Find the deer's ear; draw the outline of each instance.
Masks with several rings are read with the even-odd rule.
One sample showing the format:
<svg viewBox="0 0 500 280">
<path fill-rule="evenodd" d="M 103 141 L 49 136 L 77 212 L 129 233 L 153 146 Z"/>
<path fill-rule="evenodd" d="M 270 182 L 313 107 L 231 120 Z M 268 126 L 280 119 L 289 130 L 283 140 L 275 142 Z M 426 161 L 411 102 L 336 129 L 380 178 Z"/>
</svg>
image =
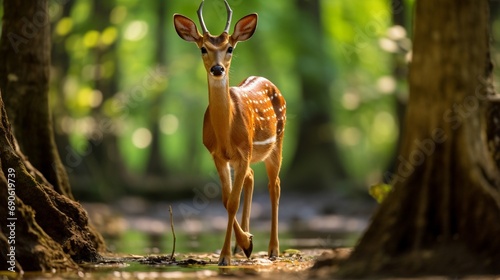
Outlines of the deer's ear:
<svg viewBox="0 0 500 280">
<path fill-rule="evenodd" d="M 235 27 L 234 32 L 231 36 L 231 40 L 232 40 L 234 45 L 237 42 L 239 42 L 247 40 L 253 35 L 256 29 L 258 17 L 256 13 L 245 16 L 236 23 Z"/>
<path fill-rule="evenodd" d="M 198 43 L 202 38 L 201 34 L 198 31 L 195 23 L 190 19 L 182 15 L 178 14 L 174 14 L 174 26 L 177 33 L 181 38 L 189 42 L 193 42 Z"/>
</svg>

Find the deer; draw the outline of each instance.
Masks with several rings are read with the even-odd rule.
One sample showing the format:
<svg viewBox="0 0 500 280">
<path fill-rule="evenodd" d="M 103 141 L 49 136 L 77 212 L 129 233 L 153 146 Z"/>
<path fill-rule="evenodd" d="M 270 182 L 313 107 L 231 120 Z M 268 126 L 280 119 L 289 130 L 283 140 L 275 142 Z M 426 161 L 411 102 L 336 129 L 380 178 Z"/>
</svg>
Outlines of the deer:
<svg viewBox="0 0 500 280">
<path fill-rule="evenodd" d="M 174 14 L 174 26 L 177 33 L 183 40 L 195 43 L 200 50 L 203 63 L 207 73 L 208 89 L 208 106 L 204 114 L 203 127 L 203 144 L 210 153 L 212 157 L 221 182 L 222 200 L 228 216 L 226 233 L 218 262 L 219 267 L 231 265 L 231 244 L 232 230 L 234 230 L 236 242 L 247 258 L 250 258 L 253 248 L 253 236 L 249 231 L 251 205 L 254 186 L 254 172 L 249 165 L 258 162 L 264 162 L 269 181 L 268 186 L 271 205 L 271 231 L 268 249 L 268 257 L 273 260 L 279 257 L 278 222 L 279 201 L 281 192 L 279 174 L 282 161 L 282 148 L 286 119 L 286 102 L 279 89 L 266 78 L 254 76 L 248 77 L 237 86 L 229 87 L 229 72 L 233 52 L 238 42 L 247 41 L 254 33 L 257 26 L 258 15 L 253 13 L 241 18 L 235 25 L 233 33 L 229 35 L 232 16 L 232 11 L 227 1 L 224 0 L 227 14 L 227 22 L 223 32 L 218 36 L 211 35 L 205 24 L 202 13 L 204 1 L 202 0 L 197 12 L 202 31 L 201 35 L 192 19 L 179 14 Z M 236 217 L 240 204 L 240 198 L 243 190 L 244 196 L 241 227 Z M 235 174 L 231 178 L 231 168 Z"/>
</svg>

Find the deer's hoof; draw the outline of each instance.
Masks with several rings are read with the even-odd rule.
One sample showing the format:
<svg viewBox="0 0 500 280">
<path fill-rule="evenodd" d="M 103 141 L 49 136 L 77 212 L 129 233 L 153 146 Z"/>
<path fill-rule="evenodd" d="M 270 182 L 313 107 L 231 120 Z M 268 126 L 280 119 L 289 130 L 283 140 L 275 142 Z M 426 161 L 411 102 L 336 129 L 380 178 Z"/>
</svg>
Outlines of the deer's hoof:
<svg viewBox="0 0 500 280">
<path fill-rule="evenodd" d="M 279 250 L 277 249 L 270 249 L 268 253 L 269 259 L 274 260 L 279 257 Z"/>
<path fill-rule="evenodd" d="M 244 253 L 247 258 L 250 258 L 251 254 L 253 250 L 253 236 L 251 235 L 250 234 L 249 239 L 250 242 L 248 248 L 244 249 L 243 250 Z"/>
<path fill-rule="evenodd" d="M 231 257 L 223 256 L 221 255 L 218 262 L 218 266 L 230 266 L 231 263 L 230 258 Z"/>
</svg>

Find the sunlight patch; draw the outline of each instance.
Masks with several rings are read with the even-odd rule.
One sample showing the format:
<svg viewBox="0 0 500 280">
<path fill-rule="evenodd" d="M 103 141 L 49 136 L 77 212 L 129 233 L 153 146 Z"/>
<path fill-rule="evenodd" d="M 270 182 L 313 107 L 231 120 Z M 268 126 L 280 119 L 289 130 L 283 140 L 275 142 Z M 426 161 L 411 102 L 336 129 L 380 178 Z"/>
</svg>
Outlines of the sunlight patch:
<svg viewBox="0 0 500 280">
<path fill-rule="evenodd" d="M 84 34 L 83 41 L 84 44 L 87 48 L 91 48 L 96 46 L 98 42 L 100 37 L 100 33 L 98 31 L 94 30 L 91 30 Z"/>
<path fill-rule="evenodd" d="M 342 101 L 341 101 L 344 108 L 348 110 L 354 110 L 358 108 L 360 104 L 361 101 L 359 95 L 349 92 L 345 92 L 343 96 L 342 97 Z"/>
<path fill-rule="evenodd" d="M 361 139 L 362 135 L 361 131 L 356 127 L 347 127 L 342 129 L 340 135 L 340 139 L 341 143 L 347 146 L 354 146 L 358 145 Z"/>
<path fill-rule="evenodd" d="M 376 83 L 377 89 L 378 91 L 383 94 L 389 94 L 393 93 L 396 89 L 397 85 L 397 83 L 393 76 L 381 76 L 377 81 L 377 85 Z"/>
<path fill-rule="evenodd" d="M 173 135 L 177 130 L 179 126 L 179 121 L 177 117 L 175 115 L 171 114 L 167 114 L 163 116 L 162 116 L 160 120 L 160 128 L 161 132 L 167 135 Z"/>
<path fill-rule="evenodd" d="M 56 25 L 55 29 L 56 33 L 60 36 L 64 36 L 66 35 L 72 30 L 73 26 L 73 21 L 71 18 L 65 17 L 66 18 L 62 18 Z"/>
<path fill-rule="evenodd" d="M 152 135 L 149 129 L 145 128 L 137 128 L 139 129 L 135 130 L 132 136 L 132 141 L 134 145 L 135 146 L 140 149 L 143 149 L 147 147 L 151 144 L 152 140 Z"/>
<path fill-rule="evenodd" d="M 134 41 L 138 41 L 142 39 L 147 35 L 148 31 L 148 25 L 145 21 L 135 20 L 137 21 L 133 21 L 129 24 L 128 25 L 125 30 L 124 36 L 127 40 Z"/>
</svg>

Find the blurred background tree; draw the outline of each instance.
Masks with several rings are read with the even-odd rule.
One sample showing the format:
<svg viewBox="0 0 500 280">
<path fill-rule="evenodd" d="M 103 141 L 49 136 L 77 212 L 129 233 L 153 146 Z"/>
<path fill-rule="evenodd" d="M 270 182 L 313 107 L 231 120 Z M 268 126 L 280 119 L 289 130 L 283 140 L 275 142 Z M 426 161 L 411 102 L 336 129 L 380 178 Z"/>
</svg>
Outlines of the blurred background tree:
<svg viewBox="0 0 500 280">
<path fill-rule="evenodd" d="M 207 89 L 205 73 L 198 51 L 177 38 L 172 22 L 174 12 L 194 17 L 200 1 L 149 1 L 129 0 L 83 1 L 54 0 L 50 2 L 53 45 L 50 96 L 61 159 L 69 174 L 75 196 L 81 199 L 106 201 L 122 195 L 138 194 L 152 198 L 156 197 L 192 195 L 192 188 L 215 178 L 212 159 L 201 143 L 202 121 L 207 102 Z M 335 189 L 343 193 L 366 193 L 367 185 L 389 179 L 384 177 L 394 158 L 401 128 L 400 122 L 407 97 L 406 68 L 411 56 L 411 15 L 413 11 L 413 0 L 377 0 L 364 2 L 341 0 L 253 1 L 229 0 L 236 19 L 253 12 L 259 13 L 259 24 L 255 37 L 236 48 L 231 75 L 233 85 L 250 75 L 266 76 L 279 87 L 287 99 L 288 120 L 282 172 L 283 188 L 290 191 Z M 204 12 L 208 28 L 215 33 L 222 31 L 225 22 L 225 10 L 222 0 L 206 0 Z M 492 5 L 492 34 L 498 51 L 500 28 L 498 1 L 490 1 Z M 263 166 L 256 167 L 256 189 L 266 184 Z M 498 65 L 500 54 L 494 50 L 493 59 Z"/>
</svg>

